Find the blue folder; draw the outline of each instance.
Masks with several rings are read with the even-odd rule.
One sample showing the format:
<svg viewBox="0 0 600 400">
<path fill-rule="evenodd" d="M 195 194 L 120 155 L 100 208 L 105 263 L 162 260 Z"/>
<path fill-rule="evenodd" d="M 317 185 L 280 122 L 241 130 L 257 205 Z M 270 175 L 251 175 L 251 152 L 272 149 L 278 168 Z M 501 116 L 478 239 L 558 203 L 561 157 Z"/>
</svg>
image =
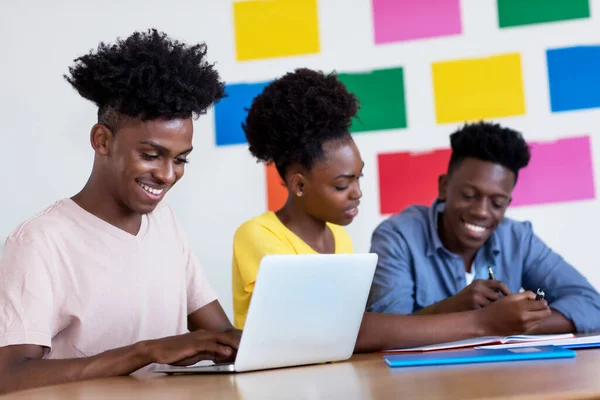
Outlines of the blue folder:
<svg viewBox="0 0 600 400">
<path fill-rule="evenodd" d="M 566 349 L 582 349 L 599 348 L 600 346 L 600 342 L 595 342 L 591 343 L 577 343 L 565 345 L 555 345 Z"/>
<path fill-rule="evenodd" d="M 572 358 L 576 355 L 575 351 L 555 346 L 533 346 L 527 347 L 494 350 L 478 349 L 461 351 L 426 353 L 391 355 L 384 356 L 386 363 L 391 367 L 403 367 L 475 363 L 544 359 L 567 358 Z"/>
</svg>

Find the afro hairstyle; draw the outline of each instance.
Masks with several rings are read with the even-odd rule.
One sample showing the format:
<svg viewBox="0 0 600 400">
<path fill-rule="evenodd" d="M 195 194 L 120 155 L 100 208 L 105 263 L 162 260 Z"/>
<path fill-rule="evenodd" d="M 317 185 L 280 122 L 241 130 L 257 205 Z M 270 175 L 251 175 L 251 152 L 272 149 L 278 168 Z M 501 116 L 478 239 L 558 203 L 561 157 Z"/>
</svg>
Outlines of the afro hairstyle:
<svg viewBox="0 0 600 400">
<path fill-rule="evenodd" d="M 169 38 L 166 34 L 150 28 L 147 32 L 135 32 L 126 39 L 117 39 L 116 43 L 111 45 L 101 42 L 96 50 L 75 59 L 75 64 L 69 68 L 69 76 L 63 76 L 81 96 L 98 105 L 98 122 L 106 124 L 114 133 L 118 129 L 118 125 L 122 117 L 139 118 L 143 120 L 190 118 L 196 118 L 224 96 L 224 85 L 213 65 L 205 60 L 207 44 L 201 43 L 190 46 Z"/>
<path fill-rule="evenodd" d="M 337 77 L 335 73 L 327 74 L 309 69 L 302 68 L 286 74 L 268 84 L 261 93 L 253 100 L 246 119 L 242 126 L 246 136 L 251 154 L 260 161 L 267 163 L 274 163 L 280 175 L 284 179 L 288 166 L 298 163 L 309 170 L 315 161 L 323 158 L 323 144 L 329 141 L 350 138 L 349 128 L 358 110 L 358 100 Z"/>
<path fill-rule="evenodd" d="M 518 177 L 519 170 L 527 166 L 530 160 L 530 149 L 526 142 L 520 133 L 514 130 L 496 124 L 482 121 L 477 123 L 467 124 L 455 132 L 450 137 L 451 147 L 452 151 L 448 169 L 448 173 L 451 174 L 452 170 L 466 158 L 473 158 L 501 165 L 514 173 L 515 177 L 515 184 Z"/>
</svg>

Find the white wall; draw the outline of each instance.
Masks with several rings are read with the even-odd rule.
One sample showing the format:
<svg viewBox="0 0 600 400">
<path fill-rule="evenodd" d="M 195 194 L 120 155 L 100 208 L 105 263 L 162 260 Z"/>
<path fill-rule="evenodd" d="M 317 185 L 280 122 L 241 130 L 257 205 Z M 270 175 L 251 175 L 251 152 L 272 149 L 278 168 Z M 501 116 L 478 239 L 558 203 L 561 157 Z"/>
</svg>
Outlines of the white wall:
<svg viewBox="0 0 600 400">
<path fill-rule="evenodd" d="M 0 6 L 0 35 L 3 39 L 0 56 L 0 105 L 2 141 L 0 171 L 3 193 L 0 199 L 0 236 L 5 236 L 18 224 L 60 198 L 71 196 L 86 182 L 92 163 L 92 151 L 88 143 L 89 129 L 95 121 L 95 108 L 76 94 L 62 77 L 74 58 L 95 47 L 99 41 L 113 41 L 116 36 L 126 36 L 135 30 L 155 27 L 186 41 L 206 41 L 209 46 L 209 58 L 215 61 L 224 79 L 231 82 L 268 80 L 301 66 L 330 70 L 353 71 L 399 66 L 405 67 L 406 97 L 409 129 L 355 135 L 366 163 L 363 185 L 364 196 L 359 217 L 349 229 L 358 251 L 368 251 L 371 232 L 380 221 L 376 156 L 378 152 L 400 150 L 423 150 L 448 146 L 448 135 L 457 125 L 435 125 L 430 64 L 435 61 L 517 52 L 522 54 L 527 114 L 522 117 L 506 118 L 498 121 L 523 131 L 527 140 L 546 140 L 589 133 L 592 137 L 595 170 L 600 172 L 600 110 L 550 114 L 545 59 L 545 49 L 580 44 L 600 43 L 600 0 L 592 0 L 591 20 L 549 24 L 498 31 L 494 0 L 462 0 L 464 35 L 381 46 L 373 45 L 370 0 L 321 0 L 319 6 L 321 53 L 317 55 L 241 63 L 235 61 L 231 2 L 226 0 L 106 0 L 101 2 L 86 0 L 3 0 Z M 231 313 L 230 279 L 232 233 L 241 222 L 266 209 L 264 171 L 249 155 L 245 145 L 215 148 L 213 114 L 209 113 L 195 123 L 195 149 L 184 178 L 168 197 L 189 233 L 193 244 L 227 312 Z M 597 200 L 581 202 L 514 208 L 508 213 L 512 217 L 531 220 L 540 236 L 584 273 L 599 288 L 600 276 L 595 249 L 600 240 L 594 229 L 600 225 L 600 208 Z M 600 174 L 595 173 L 596 187 L 600 187 Z"/>
</svg>

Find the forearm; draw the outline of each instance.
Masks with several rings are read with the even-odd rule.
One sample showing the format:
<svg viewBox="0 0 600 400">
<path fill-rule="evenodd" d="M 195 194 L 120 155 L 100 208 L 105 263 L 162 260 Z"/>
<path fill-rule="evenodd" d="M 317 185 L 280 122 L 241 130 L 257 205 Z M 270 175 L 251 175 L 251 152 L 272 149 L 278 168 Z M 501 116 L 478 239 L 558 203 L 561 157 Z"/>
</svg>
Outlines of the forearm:
<svg viewBox="0 0 600 400">
<path fill-rule="evenodd" d="M 107 351 L 94 356 L 75 359 L 52 360 L 42 359 L 28 359 L 13 364 L 5 370 L 0 371 L 0 393 L 4 393 L 19 390 L 96 378 L 127 375 L 153 362 L 146 350 L 145 341 L 129 346 Z"/>
<path fill-rule="evenodd" d="M 469 311 L 465 312 L 440 315 L 405 315 L 370 313 L 365 313 L 361 326 L 354 352 L 370 352 L 395 348 L 405 348 L 465 339 L 484 335 L 485 333 L 480 320 L 478 311 Z"/>
<path fill-rule="evenodd" d="M 431 305 L 427 307 L 423 308 L 418 311 L 413 313 L 413 315 L 432 315 L 440 313 L 438 311 L 439 303 L 442 303 L 440 302 Z"/>
<path fill-rule="evenodd" d="M 449 297 L 444 299 L 422 309 L 412 314 L 415 315 L 427 315 L 444 314 L 467 311 L 462 309 L 457 308 L 453 303 L 454 297 Z"/>
<path fill-rule="evenodd" d="M 533 334 L 551 334 L 570 333 L 575 332 L 575 328 L 572 322 L 563 315 L 563 314 L 556 310 L 552 309 L 552 313 L 551 316 L 543 320 L 538 326 L 528 333 Z"/>
</svg>

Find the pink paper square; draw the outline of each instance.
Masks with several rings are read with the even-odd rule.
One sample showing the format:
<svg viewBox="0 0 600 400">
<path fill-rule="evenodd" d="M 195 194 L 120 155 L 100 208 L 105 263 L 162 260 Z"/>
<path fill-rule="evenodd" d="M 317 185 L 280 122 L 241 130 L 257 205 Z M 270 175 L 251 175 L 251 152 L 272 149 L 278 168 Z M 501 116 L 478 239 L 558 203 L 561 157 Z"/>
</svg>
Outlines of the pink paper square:
<svg viewBox="0 0 600 400">
<path fill-rule="evenodd" d="M 375 34 L 375 43 L 380 44 L 451 35 L 462 34 L 460 0 L 372 0 Z"/>
<path fill-rule="evenodd" d="M 595 199 L 595 191 L 592 160 L 589 136 L 568 138 L 550 142 L 530 143 L 532 153 L 530 164 L 520 172 L 517 184 L 513 192 L 513 206 L 553 203 L 578 200 Z"/>
</svg>

